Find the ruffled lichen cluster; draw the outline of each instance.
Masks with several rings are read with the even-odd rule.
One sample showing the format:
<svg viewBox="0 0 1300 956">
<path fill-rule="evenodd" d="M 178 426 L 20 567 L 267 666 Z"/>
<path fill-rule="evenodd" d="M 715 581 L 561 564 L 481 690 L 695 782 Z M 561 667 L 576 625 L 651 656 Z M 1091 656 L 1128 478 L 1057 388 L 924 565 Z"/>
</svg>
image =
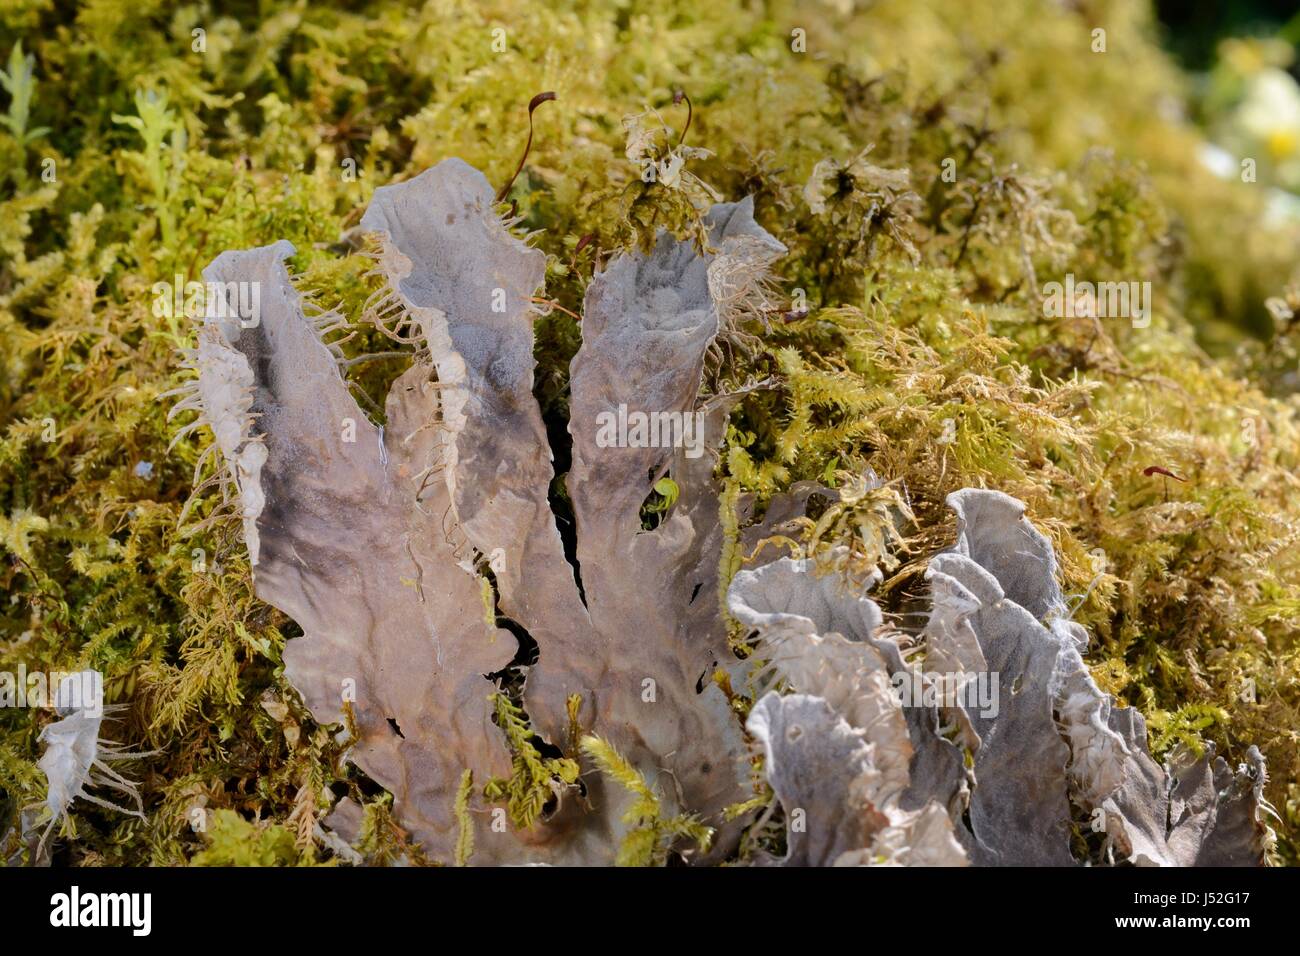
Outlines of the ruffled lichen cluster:
<svg viewBox="0 0 1300 956">
<path fill-rule="evenodd" d="M 1163 767 L 1152 760 L 1143 716 L 1101 690 L 1081 657 L 1091 644 L 1086 630 L 1073 620 L 1055 577 L 1056 557 L 1049 541 L 1024 516 L 1024 504 L 998 491 L 964 488 L 946 500 L 957 517 L 957 541 L 930 561 L 931 607 L 919 636 L 888 626 L 859 583 L 830 572 L 818 558 L 784 559 L 736 575 L 729 590 L 729 608 L 755 635 L 775 685 L 754 706 L 746 725 L 764 747 L 766 773 L 786 818 L 786 865 L 967 865 L 1069 866 L 1080 862 L 1188 866 L 1252 865 L 1262 861 L 1274 838 L 1262 792 L 1268 773 L 1255 747 L 1235 773 L 1223 758 L 1178 748 Z M 880 582 L 879 571 L 870 574 L 865 591 Z"/>
<path fill-rule="evenodd" d="M 787 836 L 773 736 L 793 720 L 822 722 L 879 813 L 869 833 L 844 834 L 853 861 L 952 862 L 949 804 L 905 799 L 909 782 L 823 686 L 802 686 L 765 635 L 726 601 L 734 576 L 807 560 L 854 581 L 897 633 L 932 644 L 944 574 L 981 601 L 979 567 L 952 574 L 960 522 L 945 500 L 961 488 L 1010 494 L 1054 553 L 1059 625 L 1078 629 L 1080 698 L 1145 720 L 1111 725 L 1157 793 L 1205 785 L 1272 808 L 1273 862 L 1296 863 L 1300 817 L 1300 432 L 1295 398 L 1300 229 L 1271 215 L 1263 184 L 1221 179 L 1200 163 L 1201 134 L 1180 114 L 1186 82 L 1159 50 L 1144 5 L 965 2 L 785 3 L 590 2 L 566 10 L 516 3 L 261 5 L 258 14 L 102 0 L 68 15 L 38 0 L 0 11 L 0 56 L 6 56 L 0 167 L 0 670 L 99 671 L 118 719 L 104 724 L 105 747 L 142 755 L 130 765 L 142 817 L 75 800 L 47 846 L 57 863 L 487 862 L 528 856 L 500 849 L 493 811 L 502 810 L 512 845 L 548 846 L 573 806 L 602 819 L 583 857 L 611 861 L 826 858 L 835 835 Z M 604 318 L 667 248 L 713 264 L 694 294 L 718 320 L 690 382 L 656 383 L 718 422 L 708 453 L 619 485 L 572 426 L 584 403 L 637 375 L 635 330 Z M 401 249 L 401 230 L 452 228 L 387 205 L 377 188 L 416 189 L 425 170 L 455 158 L 485 175 L 484 208 L 525 262 L 500 335 L 513 364 L 482 369 L 443 312 L 477 278 L 402 284 L 435 235 Z M 479 763 L 452 749 L 416 815 L 385 759 L 418 736 L 434 671 L 402 670 L 401 639 L 442 624 L 499 636 L 456 666 L 483 676 L 458 713 L 495 749 Z M 716 756 L 738 785 L 718 788 L 645 768 L 680 742 L 713 747 L 678 724 L 642 726 L 586 693 L 641 629 L 664 650 L 662 666 L 693 686 L 680 712 L 735 718 Z M 1065 730 L 1060 851 L 1074 859 L 1197 862 L 1192 837 L 1145 826 L 1099 756 Z M 0 856 L 28 861 L 52 782 L 41 768 L 55 711 L 0 707 Z M 178 309 L 173 287 L 250 270 L 295 307 L 301 346 L 276 374 L 274 349 L 243 365 L 221 358 L 258 353 L 261 335 Z M 315 440 L 354 419 L 342 472 L 276 474 L 273 422 L 253 406 L 268 373 L 300 399 L 335 403 Z M 351 669 L 311 671 L 313 641 L 364 651 L 312 624 L 315 584 L 283 555 L 301 541 L 264 532 L 298 520 L 323 554 L 299 554 L 333 593 L 371 598 L 385 637 Z M 662 541 L 688 516 L 718 538 L 710 565 L 646 552 L 641 567 L 610 561 L 574 524 L 625 521 Z M 1152 283 L 1150 322 L 1046 313 L 1041 289 L 1068 276 Z M 420 574 L 384 575 L 388 560 L 458 570 L 454 603 L 422 602 Z M 718 251 L 715 208 L 746 202 L 758 244 Z M 392 713 L 354 708 L 336 684 L 383 670 Z M 485 497 L 459 474 L 493 475 L 505 461 L 511 497 Z M 458 406 L 458 390 L 518 429 L 473 435 L 482 408 Z M 978 718 L 953 714 L 944 745 L 984 738 Z M 273 490 L 284 479 L 305 483 L 291 515 Z M 399 482 L 441 498 L 426 512 L 411 508 Z M 684 586 L 686 612 L 650 598 Z M 956 662 L 983 645 L 936 642 Z M 605 335 L 606 358 L 593 366 L 582 354 Z M 776 668 L 791 694 L 766 698 Z"/>
</svg>

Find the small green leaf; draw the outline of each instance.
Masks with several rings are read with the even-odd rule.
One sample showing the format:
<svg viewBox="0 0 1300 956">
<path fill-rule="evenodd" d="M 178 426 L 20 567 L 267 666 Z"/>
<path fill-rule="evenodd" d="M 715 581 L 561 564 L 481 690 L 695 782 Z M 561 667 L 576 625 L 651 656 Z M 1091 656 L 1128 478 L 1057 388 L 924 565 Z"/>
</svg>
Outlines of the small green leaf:
<svg viewBox="0 0 1300 956">
<path fill-rule="evenodd" d="M 661 510 L 665 510 L 671 509 L 676 502 L 680 494 L 680 488 L 674 480 L 666 476 L 657 481 L 654 486 L 654 490 L 665 499 Z"/>
</svg>

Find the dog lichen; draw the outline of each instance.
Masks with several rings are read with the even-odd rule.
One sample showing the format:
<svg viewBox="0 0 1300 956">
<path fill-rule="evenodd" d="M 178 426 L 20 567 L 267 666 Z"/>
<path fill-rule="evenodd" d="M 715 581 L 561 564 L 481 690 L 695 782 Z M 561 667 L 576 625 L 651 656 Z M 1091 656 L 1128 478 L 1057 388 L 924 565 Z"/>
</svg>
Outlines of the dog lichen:
<svg viewBox="0 0 1300 956">
<path fill-rule="evenodd" d="M 509 198 L 544 271 L 547 303 L 529 302 L 531 379 L 510 394 L 535 408 L 559 478 L 530 488 L 532 506 L 557 516 L 551 571 L 571 569 L 573 506 L 555 487 L 579 481 L 567 439 L 584 300 L 616 255 L 650 250 L 661 226 L 695 242 L 706 209 L 629 161 L 626 116 L 640 114 L 656 161 L 699 197 L 752 198 L 755 221 L 789 252 L 769 267 L 777 294 L 751 294 L 699 376 L 704 397 L 735 396 L 719 438 L 721 505 L 671 470 L 681 494 L 653 535 L 696 506 L 712 509 L 720 536 L 694 604 L 712 614 L 761 538 L 808 545 L 779 502 L 806 481 L 846 490 L 839 475 L 878 475 L 876 497 L 838 510 L 819 545 L 845 547 L 845 569 L 864 566 L 885 542 L 896 561 L 872 593 L 890 620 L 910 629 L 929 610 L 923 574 L 956 535 L 946 496 L 960 488 L 996 488 L 1020 500 L 1057 555 L 1063 601 L 1092 638 L 1081 659 L 1099 690 L 1145 717 L 1152 759 L 1180 773 L 1196 753 L 1251 765 L 1256 744 L 1270 774 L 1257 783 L 1279 815 L 1274 861 L 1296 863 L 1300 818 L 1300 487 L 1296 409 L 1295 226 L 1267 218 L 1265 191 L 1201 167 L 1202 134 L 1177 114 L 1186 81 L 1157 47 L 1149 4 L 973 0 L 878 0 L 863 17 L 838 4 L 658 1 L 565 6 L 453 0 L 398 12 L 381 3 L 305 7 L 277 0 L 208 23 L 208 56 L 177 42 L 171 12 L 106 0 L 75 11 L 29 3 L 0 7 L 6 66 L 0 134 L 0 669 L 100 670 L 108 703 L 126 705 L 115 739 L 138 751 L 145 822 L 74 800 L 77 840 L 51 840 L 54 862 L 178 865 L 211 849 L 190 811 L 227 812 L 298 841 L 300 824 L 348 800 L 359 820 L 349 842 L 370 863 L 425 859 L 392 796 L 363 769 L 362 744 L 392 749 L 416 736 L 405 711 L 354 715 L 336 685 L 305 701 L 291 678 L 305 623 L 257 598 L 240 522 L 219 518 L 220 476 L 177 528 L 201 458 L 200 481 L 216 475 L 213 439 L 159 397 L 184 383 L 175 352 L 204 344 L 154 287 L 193 282 L 220 251 L 292 243 L 287 267 L 265 252 L 266 278 L 282 269 L 352 320 L 378 288 L 356 228 L 376 189 L 457 156 L 499 186 L 516 170 L 525 103 L 540 90 L 555 90 Z M 420 343 L 394 344 L 372 325 L 356 321 L 329 339 L 344 356 L 333 396 L 355 396 L 359 454 L 402 430 L 384 401 L 396 379 L 405 402 L 434 404 Z M 49 712 L 0 707 L 0 857 L 28 862 L 22 808 L 47 796 L 39 737 Z M 1152 282 L 1151 322 L 1044 314 L 1039 286 L 1067 276 Z M 744 805 L 739 842 L 721 825 L 715 847 L 785 853 L 780 811 L 744 767 L 716 809 Z M 481 583 L 457 584 L 456 612 L 484 635 L 508 619 L 537 639 L 542 671 L 558 663 L 513 603 L 518 586 L 507 573 L 489 627 Z M 539 705 L 522 701 L 542 740 L 579 759 L 566 701 L 580 688 L 559 675 Z M 738 624 L 718 625 L 718 662 L 731 668 L 729 710 L 744 717 L 759 698 L 728 660 L 751 651 Z M 429 858 L 457 859 L 457 786 L 469 762 L 452 759 L 432 813 L 448 839 Z M 582 724 L 640 767 L 637 750 L 596 724 L 600 702 L 583 697 Z M 478 863 L 493 856 L 480 790 L 470 802 Z M 509 669 L 515 638 L 502 627 L 482 672 Z M 404 548 L 393 598 L 422 609 Z M 483 680 L 468 705 L 499 742 Z M 510 774 L 504 743 L 498 765 L 475 764 L 476 782 Z M 1163 854 L 1177 841 L 1135 820 L 1133 828 Z M 495 22 L 511 23 L 509 51 L 496 53 L 487 39 Z M 705 654 L 682 674 L 689 689 L 716 669 Z M 588 555 L 576 573 L 598 590 L 600 557 Z M 1088 49 L 1097 22 L 1109 31 L 1105 56 Z M 261 705 L 268 688 L 289 710 L 280 720 Z M 663 474 L 643 475 L 634 515 Z M 337 363 L 302 332 L 313 363 Z M 808 53 L 790 48 L 793 28 L 805 30 Z M 883 534 L 882 515 L 896 516 L 899 540 Z M 671 804 L 675 788 L 646 774 Z"/>
</svg>

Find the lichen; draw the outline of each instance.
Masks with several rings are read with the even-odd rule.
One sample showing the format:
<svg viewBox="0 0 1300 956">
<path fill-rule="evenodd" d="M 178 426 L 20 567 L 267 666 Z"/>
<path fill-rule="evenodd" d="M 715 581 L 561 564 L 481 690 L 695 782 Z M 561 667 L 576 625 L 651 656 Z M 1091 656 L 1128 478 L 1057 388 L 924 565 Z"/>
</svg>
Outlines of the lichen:
<svg viewBox="0 0 1300 956">
<path fill-rule="evenodd" d="M 834 552 L 836 574 L 883 569 L 871 597 L 902 630 L 919 633 L 958 521 L 943 502 L 959 488 L 997 489 L 1020 500 L 1057 557 L 1062 601 L 1091 639 L 1079 658 L 1100 692 L 1144 716 L 1154 767 L 1179 773 L 1203 754 L 1250 766 L 1254 744 L 1269 769 L 1262 797 L 1277 809 L 1275 862 L 1296 863 L 1300 816 L 1300 517 L 1295 226 L 1269 217 L 1265 190 L 1203 169 L 1203 135 L 1177 112 L 1188 83 L 1158 48 L 1148 4 L 881 0 L 864 12 L 846 4 L 642 2 L 553 5 L 447 0 L 421 6 L 262 3 L 256 13 L 140 8 L 105 0 L 72 11 L 36 2 L 3 7 L 0 181 L 0 669 L 101 671 L 107 703 L 126 706 L 113 738 L 135 752 L 145 821 L 77 800 L 69 808 L 77 839 L 49 839 L 56 864 L 185 864 L 213 847 L 192 811 L 228 812 L 325 859 L 326 820 L 357 816 L 346 843 L 366 862 L 454 861 L 466 852 L 456 798 L 467 762 L 449 760 L 436 812 L 449 844 L 428 856 L 356 754 L 416 718 L 314 706 L 286 674 L 286 648 L 318 641 L 297 618 L 254 596 L 253 581 L 269 559 L 264 539 L 252 564 L 244 518 L 266 519 L 237 494 L 258 462 L 219 473 L 220 439 L 162 396 L 187 382 L 179 351 L 205 347 L 187 316 L 162 308 L 155 283 L 193 282 L 222 250 L 253 250 L 287 239 L 296 292 L 334 304 L 347 325 L 327 335 L 366 451 L 399 432 L 384 397 L 425 358 L 359 318 L 391 291 L 355 228 L 377 190 L 456 156 L 500 187 L 518 166 L 533 95 L 553 89 L 558 99 L 536 112 L 532 149 L 501 207 L 538 257 L 546 291 L 529 304 L 531 379 L 517 390 L 555 457 L 532 490 L 559 529 L 551 571 L 571 568 L 575 442 L 567 438 L 586 296 L 617 255 L 648 252 L 662 227 L 678 242 L 699 244 L 708 203 L 752 199 L 754 220 L 785 249 L 701 365 L 700 395 L 727 399 L 711 507 L 720 541 L 698 603 L 718 619 L 719 666 L 695 669 L 740 727 L 759 699 L 740 656 L 755 652 L 742 625 L 719 615 L 732 576 L 795 549 Z M 54 716 L 37 708 L 0 709 L 0 857 L 28 862 L 22 810 L 45 795 L 40 734 Z M 563 676 L 535 709 L 520 692 L 513 636 L 501 632 L 483 672 L 514 669 L 503 692 L 529 715 L 538 737 L 574 757 L 590 731 L 637 765 L 636 748 L 608 737 L 588 696 L 572 720 Z M 1044 314 L 1038 285 L 1069 275 L 1152 281 L 1151 325 Z M 763 778 L 738 766 L 738 788 L 715 808 L 743 807 L 709 853 L 786 852 Z M 487 633 L 517 616 L 518 568 L 498 576 L 486 551 L 447 612 Z M 678 468 L 647 483 L 631 520 L 659 535 L 694 498 Z M 1103 764 L 1112 741 L 1083 695 L 1079 766 Z M 648 183 L 628 156 L 628 115 L 643 144 L 671 181 Z M 498 764 L 474 766 L 475 789 L 510 775 L 512 755 L 503 745 Z M 476 862 L 487 859 L 492 817 L 473 811 Z M 417 606 L 420 575 L 407 567 L 391 590 Z M 837 492 L 781 511 L 811 481 Z M 649 492 L 665 476 L 680 489 L 672 508 Z M 485 694 L 465 699 L 498 740 Z M 1095 25 L 1107 28 L 1108 52 L 1088 48 Z M 190 50 L 194 27 L 207 30 L 207 52 Z M 1079 834 L 1099 854 L 1104 835 Z"/>
<path fill-rule="evenodd" d="M 850 579 L 812 558 L 785 559 L 736 575 L 729 596 L 732 613 L 757 633 L 759 654 L 793 695 L 770 690 L 757 703 L 747 724 L 764 749 L 766 774 L 787 818 L 786 865 L 907 864 L 1066 866 L 1077 862 L 1191 866 L 1260 864 L 1274 839 L 1262 793 L 1267 774 L 1257 748 L 1235 773 L 1211 751 L 1199 759 L 1181 751 L 1163 769 L 1150 758 L 1142 715 L 1118 706 L 1094 684 L 1079 655 L 1089 645 L 1087 632 L 1068 618 L 1055 577 L 1055 556 L 1048 540 L 1023 516 L 1023 504 L 1000 492 L 966 489 L 948 496 L 958 516 L 958 541 L 931 561 L 932 609 L 919 643 L 884 629 L 880 610 Z M 1106 840 L 1094 851 L 1081 836 L 1078 813 Z M 950 741 L 940 725 L 955 717 L 965 734 Z M 959 656 L 952 653 L 963 632 L 972 639 Z"/>
</svg>

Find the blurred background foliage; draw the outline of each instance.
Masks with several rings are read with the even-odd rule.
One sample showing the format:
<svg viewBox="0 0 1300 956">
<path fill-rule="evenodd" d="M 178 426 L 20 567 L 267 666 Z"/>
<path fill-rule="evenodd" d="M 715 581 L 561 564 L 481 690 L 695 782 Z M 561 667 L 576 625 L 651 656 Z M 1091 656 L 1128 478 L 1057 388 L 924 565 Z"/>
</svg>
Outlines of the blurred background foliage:
<svg viewBox="0 0 1300 956">
<path fill-rule="evenodd" d="M 504 185 L 519 162 L 531 96 L 552 89 L 559 99 L 537 110 L 534 146 L 508 197 L 550 261 L 545 295 L 561 307 L 537 322 L 537 394 L 550 421 L 562 423 L 583 292 L 597 264 L 665 226 L 685 236 L 697 229 L 702 195 L 754 196 L 759 220 L 791 250 L 774 277 L 794 308 L 777 318 L 750 316 L 709 389 L 772 377 L 736 407 L 719 471 L 730 492 L 767 496 L 804 478 L 836 481 L 872 468 L 909 506 L 881 603 L 896 616 L 924 607 L 923 562 L 954 538 L 943 496 L 969 484 L 1018 495 L 1058 548 L 1077 617 L 1095 636 L 1088 658 L 1101 685 L 1147 715 L 1155 750 L 1211 740 L 1231 761 L 1256 742 L 1269 758 L 1277 862 L 1296 863 L 1300 830 L 1300 439 L 1296 418 L 1300 291 L 1300 99 L 1295 92 L 1296 21 L 1264 4 L 1160 6 L 1121 0 L 713 0 L 337 2 L 267 0 L 180 4 L 146 0 L 6 0 L 0 21 L 0 431 L 0 669 L 97 667 L 126 714 L 109 733 L 153 754 L 135 767 L 147 808 L 144 821 L 80 803 L 54 857 L 59 864 L 327 861 L 315 822 L 344 793 L 365 804 L 364 852 L 378 862 L 408 851 L 385 795 L 344 760 L 345 731 L 315 726 L 281 675 L 280 653 L 296 626 L 254 598 L 237 527 L 177 528 L 207 432 L 167 445 L 189 418 L 166 421 L 189 325 L 154 314 L 154 283 L 195 277 L 219 251 L 291 239 L 302 287 L 355 321 L 348 354 L 392 349 L 361 317 L 373 284 L 352 232 L 373 188 L 458 155 Z M 6 709 L 0 725 L 0 854 L 17 853 L 19 812 L 45 794 L 38 738 L 49 712 Z M 1152 282 L 1152 323 L 1045 316 L 1039 288 L 1072 273 L 1081 279 Z M 627 115 L 649 134 L 633 154 L 667 157 L 686 126 L 689 94 L 691 156 L 680 181 L 645 184 L 629 155 Z M 880 507 L 838 530 L 865 559 L 884 559 Z M 357 390 L 376 398 L 409 359 L 351 366 Z M 1155 464 L 1186 480 L 1145 474 Z"/>
</svg>

